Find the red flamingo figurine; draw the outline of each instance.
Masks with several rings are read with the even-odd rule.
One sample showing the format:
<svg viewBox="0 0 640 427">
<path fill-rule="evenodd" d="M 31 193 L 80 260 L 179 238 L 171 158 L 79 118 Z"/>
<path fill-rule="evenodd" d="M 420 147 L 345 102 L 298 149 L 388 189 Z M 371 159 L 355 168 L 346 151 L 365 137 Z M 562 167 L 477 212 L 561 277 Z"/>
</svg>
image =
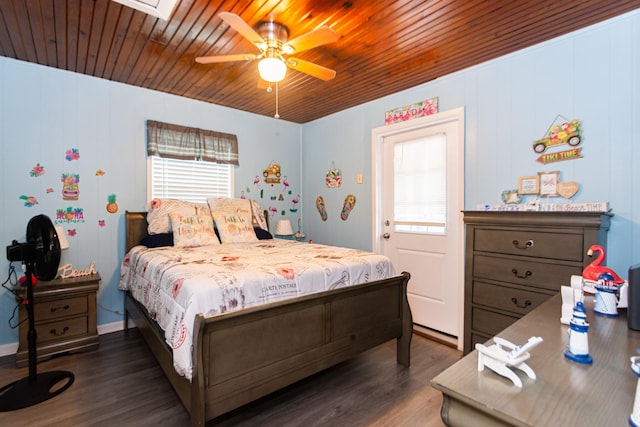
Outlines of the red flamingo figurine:
<svg viewBox="0 0 640 427">
<path fill-rule="evenodd" d="M 603 247 L 599 245 L 592 245 L 587 252 L 587 256 L 593 256 L 594 252 L 598 252 L 597 258 L 584 269 L 582 275 L 584 280 L 598 281 L 599 276 L 604 273 L 609 273 L 614 279 L 614 284 L 619 284 L 624 283 L 624 280 L 619 277 L 611 268 L 601 265 L 604 261 L 606 255 Z"/>
</svg>

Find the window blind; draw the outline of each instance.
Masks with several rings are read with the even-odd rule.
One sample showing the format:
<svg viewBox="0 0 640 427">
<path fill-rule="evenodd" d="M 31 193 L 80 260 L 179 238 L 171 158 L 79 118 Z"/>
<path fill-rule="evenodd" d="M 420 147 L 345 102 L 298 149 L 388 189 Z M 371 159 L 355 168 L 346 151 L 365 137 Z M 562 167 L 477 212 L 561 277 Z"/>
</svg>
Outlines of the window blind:
<svg viewBox="0 0 640 427">
<path fill-rule="evenodd" d="M 231 197 L 233 192 L 232 165 L 190 160 L 181 160 L 151 156 L 150 160 L 151 170 L 150 174 L 151 192 L 151 198 L 168 198 L 196 202 L 205 202 L 210 197 Z"/>
</svg>

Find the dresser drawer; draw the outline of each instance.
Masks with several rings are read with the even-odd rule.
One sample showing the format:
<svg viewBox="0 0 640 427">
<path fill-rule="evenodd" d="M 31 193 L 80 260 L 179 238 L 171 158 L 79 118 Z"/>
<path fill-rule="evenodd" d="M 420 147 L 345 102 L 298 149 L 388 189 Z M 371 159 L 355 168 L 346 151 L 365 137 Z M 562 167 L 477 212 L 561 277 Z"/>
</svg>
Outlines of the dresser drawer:
<svg viewBox="0 0 640 427">
<path fill-rule="evenodd" d="M 509 326 L 521 316 L 512 316 L 501 314 L 475 307 L 472 309 L 472 329 L 482 334 L 486 334 L 489 336 L 494 336 Z"/>
<path fill-rule="evenodd" d="M 479 251 L 550 259 L 559 260 L 582 262 L 584 256 L 583 251 L 583 234 L 576 234 L 541 232 L 537 231 L 515 230 L 475 229 L 474 250 Z"/>
<path fill-rule="evenodd" d="M 472 333 L 471 336 L 471 350 L 475 350 L 475 344 L 478 343 L 484 344 L 485 343 L 493 338 L 493 336 L 474 333 Z M 487 345 L 491 345 L 494 343 L 492 342 Z"/>
<path fill-rule="evenodd" d="M 39 324 L 36 326 L 37 338 L 38 345 L 56 340 L 67 339 L 76 336 L 87 334 L 88 330 L 88 320 L 86 316 L 84 317 L 80 317 L 52 322 Z"/>
<path fill-rule="evenodd" d="M 474 255 L 474 277 L 516 284 L 555 291 L 559 291 L 562 285 L 568 285 L 572 275 L 582 275 L 582 268 L 568 265 L 544 263 L 522 259 L 505 258 L 480 255 Z"/>
<path fill-rule="evenodd" d="M 526 314 L 552 296 L 538 292 L 495 285 L 482 282 L 474 281 L 472 298 L 473 303 L 511 312 L 521 316 Z"/>
<path fill-rule="evenodd" d="M 88 307 L 86 296 L 80 296 L 40 302 L 36 301 L 34 308 L 34 315 L 37 322 L 56 319 L 67 316 L 83 314 L 87 313 Z"/>
</svg>

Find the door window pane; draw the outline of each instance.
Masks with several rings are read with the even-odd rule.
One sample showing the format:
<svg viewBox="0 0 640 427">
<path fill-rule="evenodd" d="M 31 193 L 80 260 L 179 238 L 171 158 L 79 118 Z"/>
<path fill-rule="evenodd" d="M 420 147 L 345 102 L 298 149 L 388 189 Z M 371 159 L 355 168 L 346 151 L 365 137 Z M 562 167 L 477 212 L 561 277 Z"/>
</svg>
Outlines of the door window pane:
<svg viewBox="0 0 640 427">
<path fill-rule="evenodd" d="M 394 143 L 394 228 L 396 232 L 444 234 L 446 227 L 446 134 L 438 134 L 422 138 Z"/>
</svg>

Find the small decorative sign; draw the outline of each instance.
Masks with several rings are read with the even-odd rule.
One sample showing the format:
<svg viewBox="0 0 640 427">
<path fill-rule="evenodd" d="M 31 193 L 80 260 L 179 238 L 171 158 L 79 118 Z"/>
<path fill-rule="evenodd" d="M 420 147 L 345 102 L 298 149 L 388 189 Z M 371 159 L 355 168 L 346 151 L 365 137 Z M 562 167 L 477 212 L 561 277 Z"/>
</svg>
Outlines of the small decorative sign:
<svg viewBox="0 0 640 427">
<path fill-rule="evenodd" d="M 533 142 L 532 147 L 534 152 L 539 153 L 545 152 L 548 148 L 566 144 L 573 147 L 578 146 L 582 141 L 582 123 L 576 119 L 570 121 L 559 113 L 556 117 L 547 131 L 544 137 Z M 560 119 L 565 120 L 559 124 L 553 125 Z"/>
<path fill-rule="evenodd" d="M 558 182 L 556 190 L 559 195 L 566 199 L 569 199 L 575 195 L 578 191 L 580 187 L 579 183 L 574 181 L 570 181 L 568 182 Z"/>
<path fill-rule="evenodd" d="M 543 212 L 547 211 L 560 212 L 608 212 L 611 210 L 608 202 L 588 202 L 584 203 L 557 203 L 543 204 L 539 203 L 517 204 L 480 204 L 476 205 L 476 209 L 480 211 L 539 211 Z"/>
<path fill-rule="evenodd" d="M 95 261 L 92 261 L 87 269 L 82 269 L 74 270 L 72 264 L 67 264 L 62 266 L 58 269 L 59 277 L 63 279 L 71 278 L 76 277 L 88 276 L 98 274 L 95 270 Z"/>
<path fill-rule="evenodd" d="M 341 185 L 341 170 L 335 167 L 335 163 L 332 161 L 330 168 L 326 174 L 325 183 L 326 187 L 331 188 L 339 188 Z"/>
<path fill-rule="evenodd" d="M 279 184 L 281 181 L 281 168 L 280 164 L 278 164 L 272 161 L 269 165 L 263 172 L 264 182 L 268 184 Z"/>
<path fill-rule="evenodd" d="M 387 111 L 385 114 L 385 125 L 394 124 L 392 123 L 402 122 L 416 118 L 425 116 L 437 113 L 439 109 L 438 102 L 438 97 L 436 97 L 425 101 Z"/>
<path fill-rule="evenodd" d="M 581 152 L 582 148 L 576 148 L 568 150 L 554 153 L 543 154 L 536 159 L 537 162 L 544 164 L 548 164 L 561 161 L 572 160 L 582 158 Z"/>
</svg>

